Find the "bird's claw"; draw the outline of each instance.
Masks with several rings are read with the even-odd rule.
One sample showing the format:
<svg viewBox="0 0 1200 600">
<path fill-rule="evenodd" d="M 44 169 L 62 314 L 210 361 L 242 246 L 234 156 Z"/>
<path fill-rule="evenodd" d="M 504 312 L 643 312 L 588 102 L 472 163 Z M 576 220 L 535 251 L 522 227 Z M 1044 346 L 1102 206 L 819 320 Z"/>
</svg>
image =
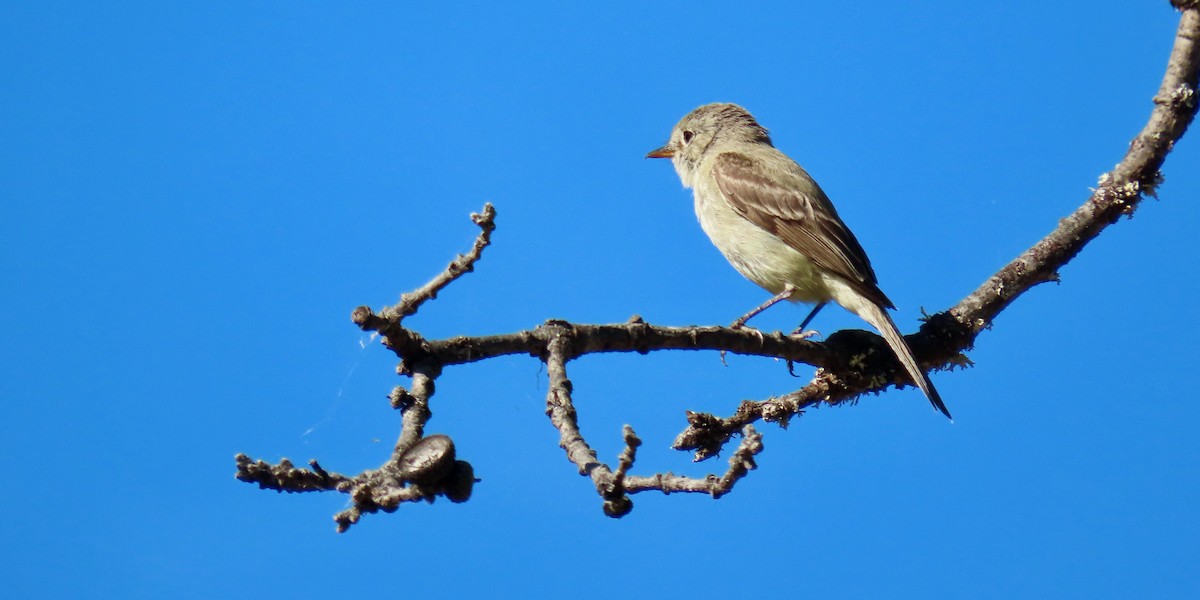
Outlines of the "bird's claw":
<svg viewBox="0 0 1200 600">
<path fill-rule="evenodd" d="M 802 328 L 799 328 L 790 333 L 790 337 L 797 337 L 800 339 L 806 340 L 821 335 L 819 331 L 815 330 L 802 330 Z"/>
</svg>

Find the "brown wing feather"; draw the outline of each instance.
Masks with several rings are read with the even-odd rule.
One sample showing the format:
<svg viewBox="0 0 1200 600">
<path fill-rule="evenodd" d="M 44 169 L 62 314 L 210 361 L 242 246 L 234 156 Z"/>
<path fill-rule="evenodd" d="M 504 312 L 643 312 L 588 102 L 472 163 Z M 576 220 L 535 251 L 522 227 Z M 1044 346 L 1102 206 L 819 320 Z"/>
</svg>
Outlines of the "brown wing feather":
<svg viewBox="0 0 1200 600">
<path fill-rule="evenodd" d="M 877 286 L 877 278 L 861 245 L 841 220 L 825 193 L 799 166 L 792 163 L 797 173 L 786 173 L 788 181 L 780 183 L 764 174 L 760 166 L 744 155 L 731 152 L 718 155 L 714 161 L 713 173 L 720 189 L 736 211 L 755 224 L 774 234 L 823 269 L 840 277 L 869 299 L 886 308 L 893 308 L 892 303 Z"/>
</svg>

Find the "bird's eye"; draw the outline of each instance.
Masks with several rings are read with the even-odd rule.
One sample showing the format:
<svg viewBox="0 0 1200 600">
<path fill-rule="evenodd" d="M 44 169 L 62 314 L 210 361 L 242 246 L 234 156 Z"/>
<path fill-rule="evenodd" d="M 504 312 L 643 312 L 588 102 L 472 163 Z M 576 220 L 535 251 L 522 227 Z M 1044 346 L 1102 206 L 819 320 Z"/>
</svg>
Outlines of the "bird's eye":
<svg viewBox="0 0 1200 600">
<path fill-rule="evenodd" d="M 690 143 L 694 136 L 694 132 L 685 130 L 682 134 L 683 143 L 686 144 Z"/>
</svg>

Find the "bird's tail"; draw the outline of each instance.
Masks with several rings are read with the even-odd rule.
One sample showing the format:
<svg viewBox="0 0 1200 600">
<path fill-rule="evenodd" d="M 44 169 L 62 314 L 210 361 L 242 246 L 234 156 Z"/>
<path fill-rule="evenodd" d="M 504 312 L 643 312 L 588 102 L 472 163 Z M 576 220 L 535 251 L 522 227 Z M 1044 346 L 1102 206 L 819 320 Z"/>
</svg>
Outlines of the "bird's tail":
<svg viewBox="0 0 1200 600">
<path fill-rule="evenodd" d="M 858 302 L 856 313 L 879 331 L 911 378 L 927 397 L 933 406 L 948 418 L 952 419 L 951 415 L 925 371 L 920 368 L 909 346 L 885 308 L 869 301 Z"/>
</svg>

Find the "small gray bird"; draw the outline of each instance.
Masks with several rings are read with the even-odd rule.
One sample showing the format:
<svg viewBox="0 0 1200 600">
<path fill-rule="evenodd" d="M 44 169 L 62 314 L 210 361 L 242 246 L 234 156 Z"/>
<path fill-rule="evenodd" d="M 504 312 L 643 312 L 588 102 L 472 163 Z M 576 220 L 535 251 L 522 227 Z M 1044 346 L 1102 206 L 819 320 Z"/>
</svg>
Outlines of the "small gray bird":
<svg viewBox="0 0 1200 600">
<path fill-rule="evenodd" d="M 704 232 L 739 273 L 776 296 L 733 323 L 736 329 L 758 313 L 783 300 L 817 303 L 798 331 L 802 330 L 830 299 L 877 328 L 914 382 L 937 409 L 950 418 L 950 413 L 888 313 L 894 306 L 877 285 L 877 278 L 862 247 L 838 215 L 828 197 L 803 168 L 773 146 L 767 131 L 744 109 L 736 104 L 717 103 L 701 106 L 682 118 L 673 130 L 667 144 L 647 154 L 647 158 L 671 158 L 683 185 L 694 190 L 695 210 Z"/>
</svg>

